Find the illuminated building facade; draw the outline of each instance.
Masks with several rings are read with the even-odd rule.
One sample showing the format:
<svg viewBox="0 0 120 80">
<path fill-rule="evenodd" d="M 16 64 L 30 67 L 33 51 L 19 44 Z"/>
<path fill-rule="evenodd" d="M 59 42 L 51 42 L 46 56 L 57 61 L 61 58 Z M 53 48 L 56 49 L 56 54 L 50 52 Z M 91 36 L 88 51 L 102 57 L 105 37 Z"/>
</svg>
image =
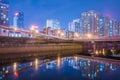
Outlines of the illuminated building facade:
<svg viewBox="0 0 120 80">
<path fill-rule="evenodd" d="M 80 19 L 76 19 L 74 20 L 70 23 L 68 25 L 69 27 L 69 31 L 80 32 Z"/>
<path fill-rule="evenodd" d="M 82 25 L 83 29 L 82 27 L 83 34 L 89 34 L 89 33 L 95 36 L 98 36 L 99 34 L 99 14 L 95 11 L 90 11 L 82 13 L 81 17 L 82 15 L 81 19 L 82 21 Z"/>
<path fill-rule="evenodd" d="M 24 13 L 22 12 L 16 12 L 14 15 L 13 26 L 18 28 L 25 29 L 24 24 Z"/>
<path fill-rule="evenodd" d="M 50 27 L 52 29 L 50 30 L 60 29 L 60 22 L 58 20 L 54 20 L 50 19 L 51 20 L 47 20 L 46 23 L 46 27 Z"/>
<path fill-rule="evenodd" d="M 119 22 L 113 19 L 111 19 L 108 17 L 100 17 L 99 21 L 99 25 L 100 31 L 99 29 L 100 34 L 99 32 L 100 36 L 118 36 L 119 34 L 119 30 L 120 26 L 119 28 Z"/>
<path fill-rule="evenodd" d="M 9 5 L 5 3 L 2 2 L 2 0 L 0 2 L 0 25 L 9 26 Z"/>
</svg>

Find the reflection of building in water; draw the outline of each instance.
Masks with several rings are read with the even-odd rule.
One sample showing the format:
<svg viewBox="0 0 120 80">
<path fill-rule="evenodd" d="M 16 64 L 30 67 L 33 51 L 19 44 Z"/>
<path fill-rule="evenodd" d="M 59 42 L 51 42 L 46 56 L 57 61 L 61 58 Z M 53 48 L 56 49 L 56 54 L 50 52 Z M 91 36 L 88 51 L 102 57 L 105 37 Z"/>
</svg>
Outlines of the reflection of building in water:
<svg viewBox="0 0 120 80">
<path fill-rule="evenodd" d="M 46 64 L 46 69 L 54 69 L 57 65 L 56 61 L 53 61 Z"/>
<path fill-rule="evenodd" d="M 77 59 L 77 64 L 76 62 L 76 58 L 73 58 L 68 60 L 69 66 L 74 67 L 72 68 L 79 70 L 77 69 L 81 70 L 82 75 L 81 73 L 82 76 L 87 78 L 90 79 L 98 79 L 96 78 L 100 76 L 100 74 L 109 72 L 110 71 L 115 71 L 116 70 L 118 66 L 110 64 L 97 61 L 92 61 L 94 60 L 90 61 L 92 60 L 87 60 Z"/>
<path fill-rule="evenodd" d="M 6 67 L 2 67 L 1 69 L 0 67 L 0 80 L 7 80 L 5 79 L 6 77 L 7 70 Z"/>
</svg>

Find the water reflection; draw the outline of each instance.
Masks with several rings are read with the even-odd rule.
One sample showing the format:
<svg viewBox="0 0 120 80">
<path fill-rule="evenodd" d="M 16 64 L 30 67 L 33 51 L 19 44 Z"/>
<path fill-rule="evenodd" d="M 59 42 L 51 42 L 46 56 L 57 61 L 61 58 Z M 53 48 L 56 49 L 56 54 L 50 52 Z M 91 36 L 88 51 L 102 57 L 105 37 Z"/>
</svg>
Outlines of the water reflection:
<svg viewBox="0 0 120 80">
<path fill-rule="evenodd" d="M 39 61 L 36 57 L 35 62 L 35 70 L 37 70 L 39 65 Z"/>
<path fill-rule="evenodd" d="M 61 64 L 61 60 L 60 56 L 58 56 L 57 61 L 57 66 L 59 69 Z"/>
<path fill-rule="evenodd" d="M 13 66 L 13 71 L 15 72 L 17 69 L 17 63 L 14 63 Z"/>
<path fill-rule="evenodd" d="M 80 70 L 81 70 L 81 72 L 82 76 L 87 78 L 88 79 L 93 79 L 91 80 L 96 79 L 101 76 L 100 75 L 100 74 L 105 73 L 107 73 L 111 71 L 115 71 L 119 66 L 118 65 L 114 65 L 109 63 L 104 63 L 100 61 L 92 60 L 87 59 L 89 60 L 83 60 L 79 58 L 77 61 L 77 57 L 76 57 L 72 59 L 70 59 L 68 58 L 69 65 L 75 69 Z"/>
<path fill-rule="evenodd" d="M 59 74 L 62 75 L 64 74 L 64 77 L 68 77 L 66 78 L 70 80 L 72 79 L 69 79 L 69 75 L 71 77 L 75 77 L 72 75 L 77 74 L 74 72 L 78 71 L 76 80 L 80 80 L 80 78 L 85 78 L 82 80 L 105 80 L 103 76 L 105 73 L 105 75 L 109 73 L 113 73 L 120 67 L 119 63 L 116 63 L 105 61 L 104 62 L 102 61 L 92 59 L 82 58 L 77 56 L 73 57 L 69 57 L 61 58 L 62 57 L 58 56 L 57 60 L 52 60 L 52 61 L 48 59 L 46 60 L 38 60 L 36 57 L 35 61 L 27 63 L 21 64 L 14 63 L 13 66 L 7 66 L 0 68 L 0 80 L 17 80 L 13 78 L 11 79 L 9 79 L 9 77 L 15 75 L 13 76 L 19 78 L 19 75 L 23 76 L 27 74 L 32 74 L 28 72 L 30 69 L 34 69 L 38 71 L 39 75 L 43 75 L 45 76 L 41 76 L 42 77 L 46 76 L 44 79 L 44 80 L 48 80 L 45 78 L 47 77 L 51 77 L 53 75 L 54 77 L 53 78 L 57 77 L 54 75 L 58 74 L 58 72 L 56 72 L 57 68 L 58 70 L 59 68 Z M 29 76 L 27 77 L 30 77 L 30 80 L 35 80 L 36 78 L 33 78 L 38 76 L 36 75 L 35 74 L 32 78 Z M 54 71 L 54 74 L 53 74 L 48 71 L 51 71 L 49 70 Z M 39 71 L 41 69 L 45 71 L 44 72 L 40 71 L 42 72 Z M 63 80 L 61 75 L 60 79 Z M 43 80 L 43 77 L 42 79 L 37 79 L 38 80 Z M 11 76 L 5 76 L 9 74 Z M 67 72 L 71 72 L 70 71 L 72 72 L 68 74 Z M 51 76 L 48 75 L 48 73 L 50 73 L 50 74 Z M 110 77 L 112 76 L 107 76 Z M 119 75 L 118 77 L 120 78 Z M 103 77 L 102 79 L 100 78 Z M 17 79 L 20 80 L 22 79 Z M 46 73 L 47 75 L 45 75 Z M 56 80 L 58 80 L 57 78 Z M 41 64 L 43 65 L 40 65 Z M 38 69 L 39 67 L 39 70 Z M 29 73 L 26 73 L 27 72 Z M 57 76 L 58 78 L 58 75 Z"/>
</svg>

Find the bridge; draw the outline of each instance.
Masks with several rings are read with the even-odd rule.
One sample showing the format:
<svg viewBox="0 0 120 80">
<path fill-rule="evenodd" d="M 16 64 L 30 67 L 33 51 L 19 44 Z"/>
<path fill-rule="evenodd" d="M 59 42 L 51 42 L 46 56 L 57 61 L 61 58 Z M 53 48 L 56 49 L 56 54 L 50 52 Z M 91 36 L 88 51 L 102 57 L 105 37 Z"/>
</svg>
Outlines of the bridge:
<svg viewBox="0 0 120 80">
<path fill-rule="evenodd" d="M 76 53 L 80 53 L 84 52 L 87 53 L 91 53 L 91 52 L 95 54 L 95 53 L 99 51 L 100 52 L 105 49 L 106 49 L 110 50 L 114 48 L 115 50 L 120 49 L 120 36 L 106 36 L 96 37 L 94 36 L 90 37 L 84 36 L 86 37 L 78 37 L 68 38 L 56 36 L 44 34 L 44 33 L 37 32 L 32 32 L 28 30 L 25 30 L 13 28 L 10 27 L 0 26 L 0 52 L 1 58 L 0 56 L 1 62 L 2 60 L 4 64 L 4 60 L 8 60 L 8 61 L 14 58 L 16 59 L 18 58 L 35 56 L 54 54 L 52 53 L 57 54 L 55 52 L 59 53 L 58 52 L 62 53 L 62 51 L 67 51 L 67 53 L 72 53 L 70 52 Z M 53 52 L 48 54 L 46 54 L 46 52 L 45 51 L 49 52 Z M 20 36 L 15 36 L 16 34 Z M 27 54 L 24 54 L 25 53 Z"/>
<path fill-rule="evenodd" d="M 75 38 L 77 37 L 70 38 L 64 37 L 65 38 L 58 36 L 48 35 L 43 33 L 37 32 L 37 34 L 34 30 L 34 33 L 32 30 L 32 32 L 29 30 L 25 30 L 13 27 L 8 27 L 0 25 L 0 36 L 5 37 L 16 37 L 20 38 L 18 37 L 25 38 L 30 38 L 35 39 L 36 38 L 48 40 L 48 39 L 51 40 L 61 42 L 72 41 L 81 42 L 96 41 L 120 41 L 120 35 L 116 36 L 96 36 L 98 37 L 94 36 L 89 36 L 79 37 Z"/>
</svg>

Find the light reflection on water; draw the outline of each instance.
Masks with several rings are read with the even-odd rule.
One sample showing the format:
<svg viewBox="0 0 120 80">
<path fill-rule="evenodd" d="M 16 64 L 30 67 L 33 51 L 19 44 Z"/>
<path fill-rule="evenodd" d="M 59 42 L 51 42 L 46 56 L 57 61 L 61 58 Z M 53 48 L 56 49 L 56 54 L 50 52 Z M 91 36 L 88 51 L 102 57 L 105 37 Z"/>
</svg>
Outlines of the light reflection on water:
<svg viewBox="0 0 120 80">
<path fill-rule="evenodd" d="M 14 63 L 13 66 L 6 66 L 1 68 L 0 75 L 0 80 L 29 80 L 27 79 L 34 80 L 50 80 L 48 79 L 55 80 L 74 80 L 72 79 L 79 80 L 107 80 L 105 79 L 113 80 L 115 76 L 116 78 L 116 80 L 120 80 L 120 76 L 116 76 L 119 74 L 120 74 L 120 65 L 117 63 L 113 64 L 115 63 L 104 61 L 105 62 L 101 61 L 92 59 L 88 59 L 82 58 L 76 56 L 74 57 L 70 57 L 60 58 L 60 55 L 57 59 L 52 61 L 48 59 L 46 60 L 38 60 L 36 57 L 35 61 L 27 63 L 22 64 Z M 33 73 L 36 72 L 38 73 Z M 29 73 L 30 72 L 32 73 Z"/>
</svg>

